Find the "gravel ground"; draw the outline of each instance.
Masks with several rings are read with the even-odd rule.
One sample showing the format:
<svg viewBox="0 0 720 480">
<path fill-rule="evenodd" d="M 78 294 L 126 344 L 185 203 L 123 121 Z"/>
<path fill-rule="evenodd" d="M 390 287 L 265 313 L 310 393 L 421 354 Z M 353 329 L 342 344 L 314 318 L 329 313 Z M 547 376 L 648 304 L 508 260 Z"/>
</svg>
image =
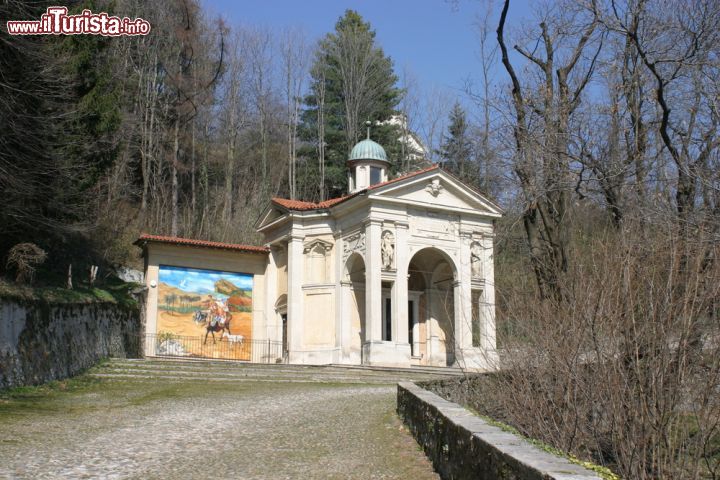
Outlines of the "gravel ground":
<svg viewBox="0 0 720 480">
<path fill-rule="evenodd" d="M 395 415 L 395 387 L 390 385 L 349 385 L 320 383 L 220 382 L 117 379 L 87 379 L 79 387 L 24 395 L 0 396 L 0 478 L 270 478 L 274 479 L 309 478 L 408 478 L 420 480 L 438 478 L 427 459 Z"/>
</svg>

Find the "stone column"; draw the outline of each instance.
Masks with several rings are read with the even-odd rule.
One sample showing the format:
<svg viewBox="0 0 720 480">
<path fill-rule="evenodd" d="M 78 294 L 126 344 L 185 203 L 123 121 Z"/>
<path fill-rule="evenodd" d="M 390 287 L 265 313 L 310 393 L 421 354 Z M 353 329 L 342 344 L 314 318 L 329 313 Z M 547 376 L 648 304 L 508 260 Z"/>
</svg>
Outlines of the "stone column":
<svg viewBox="0 0 720 480">
<path fill-rule="evenodd" d="M 277 300 L 277 284 L 278 282 L 276 257 L 277 249 L 272 247 L 268 255 L 268 262 L 265 274 L 265 318 L 266 338 L 278 341 L 282 341 L 282 326 L 275 308 L 275 303 Z"/>
<path fill-rule="evenodd" d="M 483 235 L 482 243 L 483 245 L 483 257 L 482 259 L 484 280 L 483 303 L 480 310 L 482 324 L 481 329 L 482 334 L 481 341 L 481 345 L 485 353 L 491 361 L 497 359 L 496 346 L 495 303 L 494 275 L 493 234 L 487 233 Z"/>
<path fill-rule="evenodd" d="M 152 258 L 149 250 L 145 253 L 146 257 L 147 266 L 145 270 L 145 280 L 148 291 L 144 308 L 146 317 L 145 332 L 145 337 L 143 340 L 145 344 L 145 356 L 152 356 L 156 354 L 155 349 L 158 342 L 148 339 L 147 334 L 157 334 L 157 309 L 159 293 L 159 265 L 155 262 L 149 262 Z M 155 286 L 151 285 L 154 280 Z"/>
<path fill-rule="evenodd" d="M 461 231 L 458 241 L 459 247 L 457 266 L 458 269 L 457 276 L 454 286 L 454 332 L 455 366 L 465 367 L 465 360 L 464 356 L 465 350 L 472 348 L 472 284 L 471 255 L 470 248 L 472 233 L 470 232 Z"/>
<path fill-rule="evenodd" d="M 408 223 L 396 223 L 395 240 L 395 262 L 396 274 L 394 283 L 392 303 L 393 303 L 393 340 L 400 345 L 409 345 L 408 330 L 408 269 L 409 265 L 408 250 Z"/>
<path fill-rule="evenodd" d="M 342 232 L 338 231 L 334 234 L 335 244 L 331 254 L 334 259 L 335 305 L 335 345 L 338 351 L 338 358 L 336 362 L 342 363 L 343 359 L 347 356 L 346 351 L 350 341 L 346 341 L 349 337 L 349 315 L 346 315 L 347 305 L 345 281 L 344 277 L 345 273 L 344 256 L 344 244 L 341 233 Z"/>
<path fill-rule="evenodd" d="M 366 299 L 366 306 L 365 313 L 368 336 L 368 340 L 372 342 L 380 342 L 382 338 L 381 328 L 382 324 L 382 303 L 381 268 L 382 263 L 381 254 L 381 224 L 378 220 L 370 219 L 365 224 L 366 258 L 365 257 L 366 279 L 365 291 Z"/>
<path fill-rule="evenodd" d="M 297 352 L 301 349 L 302 343 L 304 325 L 303 312 L 303 292 L 302 288 L 303 280 L 303 267 L 304 263 L 303 248 L 303 236 L 293 233 L 288 243 L 288 303 L 287 307 L 288 319 L 288 346 L 290 362 L 301 361 Z"/>
</svg>

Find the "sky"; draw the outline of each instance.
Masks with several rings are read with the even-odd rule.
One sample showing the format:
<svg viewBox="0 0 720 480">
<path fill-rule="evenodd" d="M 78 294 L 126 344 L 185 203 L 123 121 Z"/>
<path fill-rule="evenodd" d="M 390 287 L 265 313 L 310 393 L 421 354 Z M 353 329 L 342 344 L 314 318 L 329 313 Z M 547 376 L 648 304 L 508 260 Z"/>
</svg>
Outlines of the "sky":
<svg viewBox="0 0 720 480">
<path fill-rule="evenodd" d="M 461 95 L 466 79 L 479 78 L 480 64 L 477 55 L 479 48 L 475 24 L 478 13 L 485 12 L 487 1 L 493 2 L 492 39 L 494 43 L 494 34 L 501 5 L 499 0 L 277 0 L 201 0 L 209 13 L 222 16 L 230 25 L 252 25 L 265 26 L 273 30 L 288 26 L 299 27 L 312 39 L 317 39 L 334 29 L 335 22 L 348 8 L 358 11 L 375 29 L 378 42 L 393 60 L 398 75 L 406 68 L 410 71 L 423 91 L 429 91 L 434 87 Z M 508 16 L 508 26 L 516 25 L 530 13 L 530 0 L 515 0 L 511 4 Z M 498 64 L 492 74 L 504 82 L 506 74 Z"/>
<path fill-rule="evenodd" d="M 246 290 L 252 290 L 253 286 L 253 276 L 248 274 L 241 274 L 209 270 L 191 269 L 180 267 L 166 266 L 162 265 L 160 269 L 159 276 L 159 281 L 174 287 L 181 289 L 186 292 L 200 294 L 207 294 L 212 293 L 216 296 L 223 296 L 216 293 L 214 286 L 215 282 L 222 279 L 229 281 L 241 289 Z"/>
</svg>

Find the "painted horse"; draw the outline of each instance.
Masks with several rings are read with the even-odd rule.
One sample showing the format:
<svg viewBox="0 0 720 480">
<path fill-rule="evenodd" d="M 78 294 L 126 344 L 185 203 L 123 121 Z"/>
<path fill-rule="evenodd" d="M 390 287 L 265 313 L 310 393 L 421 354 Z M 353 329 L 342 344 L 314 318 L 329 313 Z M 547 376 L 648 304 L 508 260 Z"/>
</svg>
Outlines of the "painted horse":
<svg viewBox="0 0 720 480">
<path fill-rule="evenodd" d="M 230 332 L 230 324 L 232 316 L 229 312 L 225 312 L 224 319 L 220 319 L 217 317 L 208 318 L 205 328 L 206 328 L 206 332 L 203 344 L 206 344 L 208 335 L 212 333 L 213 343 L 216 343 L 216 341 L 214 333 L 216 332 L 220 333 L 220 337 L 222 340 L 223 333 L 226 331 L 229 336 Z"/>
<path fill-rule="evenodd" d="M 194 315 L 193 319 L 196 324 L 202 324 L 206 322 L 209 315 L 209 313 L 208 312 L 204 312 L 201 310 L 197 310 Z"/>
</svg>

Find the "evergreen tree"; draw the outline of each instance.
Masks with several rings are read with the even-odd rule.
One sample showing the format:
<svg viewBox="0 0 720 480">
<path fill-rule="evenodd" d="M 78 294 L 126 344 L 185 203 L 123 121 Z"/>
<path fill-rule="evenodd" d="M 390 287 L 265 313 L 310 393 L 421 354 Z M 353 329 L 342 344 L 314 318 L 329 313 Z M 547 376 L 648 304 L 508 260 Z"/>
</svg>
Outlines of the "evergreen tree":
<svg viewBox="0 0 720 480">
<path fill-rule="evenodd" d="M 347 10 L 335 25 L 335 31 L 328 34 L 319 42 L 311 72 L 310 94 L 305 99 L 306 109 L 302 112 L 301 138 L 307 143 L 301 154 L 306 160 L 303 178 L 321 176 L 320 167 L 315 159 L 324 157 L 324 182 L 311 180 L 310 185 L 324 184 L 324 191 L 304 191 L 305 197 L 324 198 L 326 193 L 333 197 L 347 189 L 346 163 L 351 147 L 365 136 L 364 124 L 368 119 L 374 123 L 371 138 L 383 146 L 391 160 L 397 156 L 400 133 L 397 126 L 382 123 L 394 115 L 403 91 L 396 86 L 398 79 L 393 70 L 392 61 L 375 42 L 375 33 L 356 11 Z"/>
<path fill-rule="evenodd" d="M 443 138 L 439 153 L 444 163 L 444 167 L 464 180 L 470 174 L 469 168 L 473 151 L 471 139 L 468 130 L 468 124 L 466 114 L 460 103 L 456 101 L 449 116 L 450 124 L 448 128 L 448 133 Z"/>
</svg>

